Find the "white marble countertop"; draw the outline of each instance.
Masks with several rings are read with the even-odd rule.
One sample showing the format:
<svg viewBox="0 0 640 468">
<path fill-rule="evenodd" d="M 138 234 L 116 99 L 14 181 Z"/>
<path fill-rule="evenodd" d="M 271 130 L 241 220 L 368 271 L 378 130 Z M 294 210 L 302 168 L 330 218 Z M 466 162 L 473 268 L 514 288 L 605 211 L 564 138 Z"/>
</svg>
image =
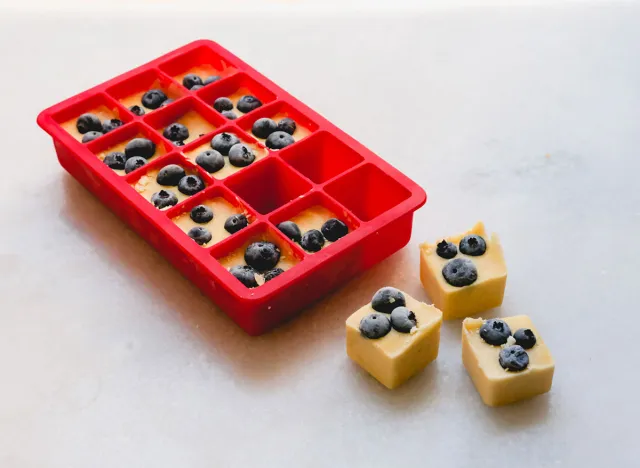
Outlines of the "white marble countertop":
<svg viewBox="0 0 640 468">
<path fill-rule="evenodd" d="M 202 467 L 513 466 L 518 468 L 632 466 L 640 457 L 637 441 L 639 352 L 634 339 L 639 303 L 640 164 L 640 6 L 616 4 L 584 5 L 574 3 L 552 6 L 437 8 L 308 13 L 302 8 L 197 14 L 166 6 L 147 13 L 69 9 L 62 12 L 0 12 L 2 179 L 0 186 L 0 467 L 5 468 Z M 249 338 L 158 255 L 59 167 L 50 138 L 36 127 L 35 118 L 41 109 L 199 37 L 220 42 L 419 182 L 428 191 L 428 204 L 416 213 L 414 235 L 409 246 L 273 333 L 257 338 Z M 509 272 L 505 303 L 494 315 L 530 314 L 557 360 L 552 393 L 511 407 L 492 409 L 483 406 L 460 361 L 460 321 L 444 324 L 439 360 L 399 389 L 390 393 L 348 360 L 344 350 L 344 319 L 382 285 L 393 284 L 426 301 L 418 279 L 418 243 L 468 228 L 479 218 L 502 236 Z"/>
</svg>

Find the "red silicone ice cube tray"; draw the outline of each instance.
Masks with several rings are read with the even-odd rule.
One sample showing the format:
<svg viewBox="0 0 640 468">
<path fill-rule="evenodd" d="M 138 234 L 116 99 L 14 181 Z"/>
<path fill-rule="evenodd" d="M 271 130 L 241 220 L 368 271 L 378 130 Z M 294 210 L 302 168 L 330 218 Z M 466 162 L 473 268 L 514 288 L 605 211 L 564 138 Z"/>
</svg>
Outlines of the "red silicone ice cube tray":
<svg viewBox="0 0 640 468">
<path fill-rule="evenodd" d="M 60 164 L 204 292 L 249 334 L 260 334 L 276 326 L 319 298 L 403 247 L 410 239 L 414 211 L 426 202 L 426 193 L 413 181 L 218 44 L 203 39 L 189 44 L 45 110 L 38 116 L 38 124 L 52 136 Z M 335 215 L 349 226 L 349 233 L 316 253 L 307 252 L 276 228 L 280 222 L 318 211 Z M 284 273 L 258 287 L 249 289 L 230 274 L 227 268 L 241 262 L 245 246 L 258 239 L 276 243 L 282 251 Z M 188 174 L 200 175 L 207 188 L 191 197 L 182 196 L 178 204 L 166 210 L 158 210 L 149 200 L 157 170 L 172 163 L 182 166 Z M 195 156 L 209 147 L 212 137 L 223 132 L 232 133 L 253 149 L 257 159 L 245 168 L 234 168 L 227 163 L 221 171 L 210 174 L 195 163 Z M 145 137 L 156 143 L 156 152 L 147 164 L 127 174 L 113 170 L 101 161 L 108 152 L 120 150 L 134 137 Z M 281 150 L 272 150 L 252 134 L 252 124 L 261 117 L 292 118 L 297 124 L 294 143 Z M 84 145 L 75 129 L 76 118 L 89 111 L 103 118 L 119 118 L 123 125 Z M 188 211 L 202 202 L 214 210 L 213 240 L 202 247 L 185 233 L 192 227 Z M 249 94 L 261 100 L 262 106 L 230 121 L 211 106 L 218 97 L 236 97 Z M 138 117 L 128 107 L 139 105 L 142 93 L 153 88 L 161 89 L 174 102 Z M 244 213 L 251 224 L 232 235 L 225 232 L 214 214 Z M 184 122 L 192 131 L 184 146 L 176 146 L 162 135 L 163 129 L 172 122 Z M 192 92 L 181 84 L 185 74 L 195 72 L 203 76 L 216 75 L 221 78 Z"/>
</svg>

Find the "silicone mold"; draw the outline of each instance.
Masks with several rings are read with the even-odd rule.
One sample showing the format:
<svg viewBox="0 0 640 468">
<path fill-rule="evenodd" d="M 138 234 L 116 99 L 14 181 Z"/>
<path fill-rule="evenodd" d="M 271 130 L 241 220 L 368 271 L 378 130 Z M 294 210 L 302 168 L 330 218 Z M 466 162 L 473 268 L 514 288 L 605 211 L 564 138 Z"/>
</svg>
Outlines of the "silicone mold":
<svg viewBox="0 0 640 468">
<path fill-rule="evenodd" d="M 146 64 L 44 110 L 38 117 L 38 124 L 52 137 L 60 164 L 73 176 L 168 260 L 248 333 L 254 336 L 268 331 L 359 273 L 381 261 L 407 244 L 411 235 L 413 213 L 426 202 L 426 193 L 416 183 L 218 44 L 206 39 L 186 45 Z M 314 206 L 321 206 L 349 225 L 349 233 L 316 253 L 307 252 L 280 232 L 276 225 Z M 287 271 L 256 288 L 248 288 L 229 273 L 230 264 L 248 243 L 257 240 L 268 240 L 280 246 Z M 188 224 L 179 223 L 193 206 L 200 203 L 223 207 L 229 213 L 244 213 L 250 224 L 236 233 L 215 237 L 207 244 L 200 245 L 187 236 Z M 206 189 L 190 197 L 181 196 L 178 205 L 159 211 L 150 201 L 144 184 L 153 180 L 154 173 L 168 164 L 179 164 L 189 174 L 199 175 Z M 194 162 L 198 152 L 208 148 L 212 137 L 223 132 L 232 133 L 251 147 L 257 157 L 253 163 L 243 168 L 232 167 L 211 175 Z M 156 145 L 156 152 L 147 164 L 129 173 L 111 170 L 102 160 L 109 151 L 122 151 L 128 141 L 137 137 L 150 138 Z M 251 133 L 253 123 L 260 117 L 279 119 L 290 116 L 298 125 L 294 143 L 281 150 L 272 150 Z M 122 126 L 86 144 L 75 130 L 75 119 L 85 112 L 96 112 L 103 118 L 118 118 L 124 122 Z M 232 121 L 211 107 L 218 97 L 235 97 L 249 93 L 262 101 L 262 105 Z M 174 102 L 139 116 L 128 110 L 131 105 L 139 105 L 142 93 L 152 88 L 162 89 Z M 198 129 L 182 146 L 176 146 L 162 135 L 166 125 L 186 119 Z M 182 79 L 188 72 L 220 76 L 217 80 L 193 92 L 182 85 Z"/>
</svg>

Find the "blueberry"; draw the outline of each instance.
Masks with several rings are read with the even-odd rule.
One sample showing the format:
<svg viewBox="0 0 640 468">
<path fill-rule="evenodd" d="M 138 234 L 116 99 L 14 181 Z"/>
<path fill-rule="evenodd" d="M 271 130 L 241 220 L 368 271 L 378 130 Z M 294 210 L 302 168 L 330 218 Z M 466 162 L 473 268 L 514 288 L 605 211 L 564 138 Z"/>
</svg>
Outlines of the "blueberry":
<svg viewBox="0 0 640 468">
<path fill-rule="evenodd" d="M 293 137 L 289 134 L 285 132 L 281 131 L 276 131 L 270 135 L 266 140 L 266 146 L 271 149 L 277 150 L 282 149 L 294 143 L 295 141 Z"/>
<path fill-rule="evenodd" d="M 233 111 L 229 110 L 228 111 L 224 111 L 220 113 L 225 117 L 230 120 L 234 120 L 237 119 L 237 116 Z"/>
<path fill-rule="evenodd" d="M 141 102 L 143 106 L 149 109 L 157 109 L 168 99 L 166 95 L 162 90 L 158 89 L 151 89 L 145 93 L 142 97 Z"/>
<path fill-rule="evenodd" d="M 230 148 L 229 153 L 229 160 L 230 164 L 236 167 L 245 167 L 251 164 L 255 161 L 255 156 L 252 150 L 245 144 L 239 143 Z"/>
<path fill-rule="evenodd" d="M 285 132 L 291 135 L 293 135 L 297 127 L 297 126 L 294 120 L 290 118 L 285 118 L 281 120 L 280 120 L 277 126 L 277 130 Z"/>
<path fill-rule="evenodd" d="M 484 239 L 480 236 L 472 234 L 473 235 L 468 235 L 462 238 L 459 245 L 460 252 L 466 255 L 474 256 L 478 256 L 483 255 L 486 251 L 486 243 Z"/>
<path fill-rule="evenodd" d="M 343 237 L 348 233 L 348 229 L 347 225 L 343 222 L 335 218 L 330 218 L 321 226 L 321 231 L 325 238 L 331 242 L 334 242 Z"/>
<path fill-rule="evenodd" d="M 383 287 L 376 292 L 373 297 L 371 303 L 373 309 L 379 312 L 390 314 L 397 307 L 406 307 L 406 301 L 402 292 L 395 288 L 391 287 Z"/>
<path fill-rule="evenodd" d="M 76 127 L 79 133 L 85 134 L 91 131 L 98 132 L 102 132 L 102 124 L 97 116 L 90 113 L 86 113 L 79 116 L 76 122 Z"/>
<path fill-rule="evenodd" d="M 176 195 L 172 191 L 166 190 L 161 190 L 153 194 L 151 198 L 151 201 L 156 208 L 161 209 L 167 208 L 175 205 L 178 203 L 178 199 Z"/>
<path fill-rule="evenodd" d="M 277 130 L 277 124 L 272 119 L 268 118 L 260 118 L 254 122 L 252 128 L 252 132 L 256 137 L 266 139 L 269 135 Z"/>
<path fill-rule="evenodd" d="M 513 335 L 514 339 L 516 340 L 516 344 L 520 346 L 525 349 L 529 349 L 536 345 L 537 340 L 535 335 L 531 329 L 526 329 L 522 328 L 517 330 Z"/>
<path fill-rule="evenodd" d="M 141 116 L 145 114 L 145 110 L 140 106 L 138 105 L 134 105 L 129 108 L 129 109 L 132 113 L 138 116 Z"/>
<path fill-rule="evenodd" d="M 164 137 L 172 141 L 181 141 L 186 140 L 189 136 L 189 131 L 186 126 L 179 123 L 172 123 L 164 129 L 163 134 Z"/>
<path fill-rule="evenodd" d="M 205 86 L 201 85 L 195 85 L 190 88 L 191 91 L 196 91 L 203 88 Z"/>
<path fill-rule="evenodd" d="M 178 183 L 178 190 L 182 193 L 189 196 L 193 195 L 197 193 L 205 188 L 204 182 L 198 176 L 194 175 L 187 175 L 182 178 Z"/>
<path fill-rule="evenodd" d="M 125 154 L 128 159 L 134 156 L 139 156 L 143 157 L 147 159 L 151 158 L 155 154 L 156 146 L 154 142 L 146 138 L 135 138 L 129 141 L 125 147 Z"/>
<path fill-rule="evenodd" d="M 262 102 L 254 96 L 246 95 L 241 97 L 238 101 L 236 106 L 239 111 L 243 113 L 247 113 L 262 106 Z"/>
<path fill-rule="evenodd" d="M 203 82 L 201 78 L 195 74 L 188 74 L 183 77 L 182 83 L 185 88 L 190 89 L 197 85 L 202 86 Z"/>
<path fill-rule="evenodd" d="M 194 240 L 194 241 L 200 245 L 203 245 L 211 241 L 213 235 L 206 228 L 199 226 L 191 228 L 188 232 L 188 236 Z"/>
<path fill-rule="evenodd" d="M 134 156 L 129 158 L 128 158 L 125 164 L 125 173 L 128 174 L 133 171 L 143 166 L 147 163 L 147 161 L 144 157 L 138 156 Z"/>
<path fill-rule="evenodd" d="M 107 133 L 123 125 L 122 121 L 118 119 L 108 119 L 103 122 L 102 127 L 102 131 L 103 133 Z"/>
<path fill-rule="evenodd" d="M 453 243 L 443 240 L 437 244 L 436 252 L 439 257 L 446 259 L 450 259 L 454 258 L 457 254 L 457 247 Z"/>
<path fill-rule="evenodd" d="M 499 362 L 502 368 L 508 371 L 518 372 L 526 369 L 529 363 L 529 357 L 527 352 L 520 345 L 512 345 L 514 346 L 509 346 L 502 349 L 499 354 Z"/>
<path fill-rule="evenodd" d="M 320 231 L 315 229 L 307 231 L 301 238 L 300 244 L 306 251 L 313 252 L 317 252 L 321 250 L 324 245 L 325 241 L 324 237 Z"/>
<path fill-rule="evenodd" d="M 275 278 L 285 272 L 282 268 L 277 267 L 269 271 L 264 274 L 264 278 L 265 282 L 267 282 Z"/>
<path fill-rule="evenodd" d="M 511 336 L 511 329 L 505 321 L 498 319 L 490 319 L 485 321 L 479 330 L 480 337 L 489 344 L 494 345 L 501 345 L 507 342 L 508 337 Z"/>
<path fill-rule="evenodd" d="M 90 131 L 86 133 L 85 133 L 82 138 L 82 143 L 87 143 L 96 139 L 103 135 L 103 133 L 99 131 Z"/>
<path fill-rule="evenodd" d="M 361 335 L 370 339 L 378 339 L 384 337 L 390 332 L 392 327 L 389 318 L 384 314 L 374 312 L 362 318 L 359 325 Z"/>
<path fill-rule="evenodd" d="M 232 234 L 237 232 L 242 229 L 248 226 L 248 221 L 247 217 L 243 214 L 236 214 L 231 216 L 225 221 L 224 228 L 226 231 Z"/>
<path fill-rule="evenodd" d="M 405 307 L 396 307 L 391 313 L 390 319 L 392 327 L 397 331 L 401 333 L 410 333 L 413 328 L 417 326 L 417 320 L 414 312 Z"/>
<path fill-rule="evenodd" d="M 111 152 L 105 156 L 103 162 L 110 168 L 116 170 L 122 170 L 125 168 L 126 158 L 125 154 L 121 152 Z"/>
<path fill-rule="evenodd" d="M 173 145 L 176 146 L 180 147 L 185 146 L 185 142 L 180 140 L 178 141 L 172 141 Z"/>
<path fill-rule="evenodd" d="M 241 265 L 233 267 L 229 270 L 232 275 L 248 288 L 254 288 L 258 286 L 255 276 L 256 272 L 254 269 L 249 266 L 245 265 Z"/>
<path fill-rule="evenodd" d="M 226 97 L 220 97 L 215 100 L 213 105 L 214 109 L 218 111 L 218 112 L 229 111 L 233 110 L 234 106 L 233 102 L 228 98 Z"/>
<path fill-rule="evenodd" d="M 477 280 L 478 274 L 477 270 L 473 262 L 465 258 L 457 258 L 446 263 L 442 270 L 443 276 L 447 283 L 456 287 L 464 287 L 472 284 Z"/>
<path fill-rule="evenodd" d="M 176 186 L 182 178 L 186 176 L 184 169 L 180 166 L 176 164 L 169 164 L 160 170 L 157 175 L 157 184 L 165 186 Z"/>
<path fill-rule="evenodd" d="M 164 107 L 174 102 L 176 100 L 169 98 L 160 104 L 160 107 Z"/>
<path fill-rule="evenodd" d="M 214 136 L 211 141 L 211 147 L 220 153 L 224 156 L 229 156 L 229 151 L 232 147 L 240 142 L 239 138 L 235 134 L 231 133 L 224 132 Z"/>
<path fill-rule="evenodd" d="M 201 224 L 205 224 L 211 221 L 214 217 L 214 213 L 210 208 L 205 205 L 199 205 L 195 207 L 190 211 L 190 218 L 195 222 Z"/>
<path fill-rule="evenodd" d="M 287 237 L 295 242 L 300 242 L 302 237 L 301 231 L 296 223 L 292 221 L 284 221 L 277 225 L 278 229 L 287 236 Z"/>
<path fill-rule="evenodd" d="M 211 75 L 213 76 L 208 76 L 203 82 L 203 83 L 205 86 L 215 82 L 221 79 L 221 77 L 217 75 Z"/>
<path fill-rule="evenodd" d="M 196 158 L 195 162 L 201 167 L 205 170 L 210 173 L 214 173 L 220 170 L 224 167 L 225 163 L 224 157 L 217 151 L 212 149 L 213 150 L 206 150 L 200 153 Z"/>
<path fill-rule="evenodd" d="M 244 257 L 246 263 L 253 268 L 260 272 L 273 269 L 277 264 L 280 259 L 280 249 L 275 244 L 268 242 L 254 242 L 247 247 Z"/>
</svg>

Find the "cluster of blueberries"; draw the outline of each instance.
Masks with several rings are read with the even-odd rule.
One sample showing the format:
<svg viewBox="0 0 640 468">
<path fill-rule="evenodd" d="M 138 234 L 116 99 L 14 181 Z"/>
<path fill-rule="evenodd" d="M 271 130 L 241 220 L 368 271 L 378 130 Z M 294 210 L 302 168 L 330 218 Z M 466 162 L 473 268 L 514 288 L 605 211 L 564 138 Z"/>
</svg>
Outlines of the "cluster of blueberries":
<svg viewBox="0 0 640 468">
<path fill-rule="evenodd" d="M 406 300 L 403 293 L 397 289 L 392 287 L 383 287 L 374 294 L 371 303 L 372 308 L 376 311 L 362 318 L 359 327 L 361 335 L 369 339 L 378 339 L 384 337 L 390 332 L 392 328 L 401 333 L 410 333 L 413 328 L 417 326 L 417 319 L 414 312 L 406 307 Z"/>
<path fill-rule="evenodd" d="M 329 218 L 322 226 L 320 230 L 312 229 L 302 234 L 298 225 L 292 221 L 285 221 L 277 225 L 278 229 L 290 239 L 295 242 L 300 244 L 302 248 L 309 252 L 319 252 L 323 247 L 326 241 L 334 242 L 343 237 L 348 233 L 348 228 L 345 223 L 335 218 Z"/>
<path fill-rule="evenodd" d="M 213 220 L 214 214 L 210 207 L 203 205 L 196 205 L 190 212 L 190 217 L 195 223 L 202 224 L 206 224 Z M 234 214 L 227 218 L 224 225 L 224 229 L 231 234 L 235 233 L 248 226 L 248 218 L 243 214 Z M 210 231 L 203 226 L 197 226 L 190 229 L 188 232 L 189 237 L 191 238 L 200 245 L 204 245 L 211 241 L 212 235 Z"/>
<path fill-rule="evenodd" d="M 213 108 L 228 119 L 235 120 L 238 116 L 233 112 L 234 108 L 234 103 L 227 97 L 219 97 L 214 101 Z M 257 97 L 250 95 L 245 95 L 240 97 L 235 107 L 242 113 L 245 114 L 262 106 L 262 102 Z"/>
<path fill-rule="evenodd" d="M 210 144 L 212 149 L 204 151 L 197 155 L 195 162 L 205 170 L 210 173 L 216 173 L 226 165 L 224 156 L 228 156 L 229 163 L 233 166 L 242 168 L 252 164 L 256 158 L 251 148 L 247 145 L 242 143 L 240 139 L 233 133 L 227 132 L 223 132 L 213 137 Z"/>
<path fill-rule="evenodd" d="M 489 319 L 484 322 L 479 331 L 480 337 L 487 343 L 491 345 L 498 346 L 506 344 L 511 335 L 515 341 L 514 345 L 505 346 L 499 353 L 499 363 L 504 370 L 517 372 L 526 369 L 529 363 L 529 357 L 526 350 L 532 348 L 537 342 L 535 335 L 531 329 L 519 329 L 512 334 L 511 329 L 505 321 L 498 319 Z"/>
<path fill-rule="evenodd" d="M 269 118 L 260 118 L 255 121 L 252 127 L 252 133 L 259 138 L 265 139 L 265 143 L 268 148 L 276 150 L 282 149 L 294 143 L 293 135 L 297 128 L 296 122 L 290 118 L 283 118 L 277 123 L 273 120 Z"/>
<path fill-rule="evenodd" d="M 437 244 L 436 253 L 442 258 L 452 260 L 446 263 L 442 270 L 443 278 L 451 285 L 457 287 L 467 286 L 473 284 L 477 279 L 478 275 L 477 268 L 471 260 L 464 258 L 455 258 L 458 252 L 458 247 L 453 243 L 443 240 Z M 482 256 L 486 251 L 486 242 L 480 235 L 471 234 L 462 238 L 459 243 L 459 251 L 463 254 L 470 256 Z"/>
<path fill-rule="evenodd" d="M 191 196 L 203 190 L 205 185 L 201 178 L 196 175 L 187 175 L 184 169 L 180 166 L 176 164 L 169 164 L 161 169 L 157 175 L 156 180 L 159 185 L 169 187 L 177 187 L 180 193 Z M 176 205 L 179 201 L 176 195 L 173 191 L 166 189 L 162 189 L 152 195 L 151 201 L 156 208 L 163 209 Z"/>
<path fill-rule="evenodd" d="M 232 275 L 248 288 L 254 288 L 258 286 L 256 278 L 256 274 L 262 274 L 265 283 L 285 272 L 282 268 L 277 267 L 281 254 L 279 247 L 271 242 L 259 241 L 250 244 L 245 251 L 244 258 L 246 265 L 233 266 L 229 271 Z"/>
<path fill-rule="evenodd" d="M 79 133 L 83 135 L 82 139 L 82 143 L 87 143 L 123 125 L 122 121 L 118 119 L 107 119 L 101 122 L 99 117 L 91 113 L 84 113 L 76 121 L 76 127 Z"/>
<path fill-rule="evenodd" d="M 127 174 L 145 165 L 148 159 L 152 158 L 155 154 L 156 150 L 156 146 L 154 142 L 146 138 L 134 138 L 125 145 L 124 152 L 116 151 L 108 153 L 103 160 L 104 164 L 114 170 L 124 170 Z"/>
</svg>

